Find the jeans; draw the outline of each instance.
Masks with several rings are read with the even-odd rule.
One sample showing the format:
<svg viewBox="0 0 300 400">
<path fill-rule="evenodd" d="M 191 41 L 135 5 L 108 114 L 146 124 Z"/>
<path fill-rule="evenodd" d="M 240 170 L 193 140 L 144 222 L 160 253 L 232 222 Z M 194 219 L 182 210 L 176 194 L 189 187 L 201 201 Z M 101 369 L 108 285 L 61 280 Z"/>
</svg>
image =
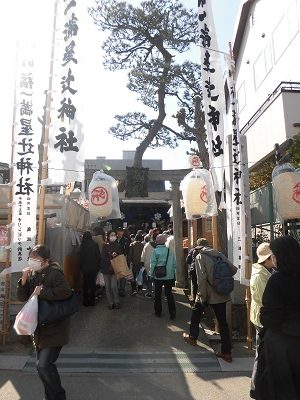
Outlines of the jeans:
<svg viewBox="0 0 300 400">
<path fill-rule="evenodd" d="M 124 295 L 125 295 L 126 291 L 126 286 L 127 282 L 126 278 L 122 278 L 118 281 L 119 289 L 119 294 Z"/>
<path fill-rule="evenodd" d="M 62 347 L 51 347 L 37 351 L 36 360 L 36 365 L 39 376 L 44 386 L 46 400 L 66 400 L 66 393 L 63 387 L 62 388 L 60 377 L 57 370 L 55 363 L 61 351 Z"/>
<path fill-rule="evenodd" d="M 116 276 L 112 274 L 103 274 L 105 283 L 105 290 L 108 302 L 110 306 L 114 304 L 120 303 L 119 302 L 118 287 L 117 280 Z"/>
<path fill-rule="evenodd" d="M 176 314 L 176 308 L 174 299 L 172 291 L 172 287 L 174 283 L 174 280 L 158 280 L 154 279 L 155 289 L 155 297 L 154 306 L 155 314 L 160 317 L 162 310 L 162 304 L 161 300 L 162 294 L 162 286 L 164 286 L 165 290 L 165 295 L 167 299 L 168 306 L 169 312 L 171 317 L 174 317 Z"/>
<path fill-rule="evenodd" d="M 225 354 L 231 354 L 231 343 L 228 325 L 226 319 L 226 301 L 225 303 L 213 304 L 209 305 L 213 308 L 217 320 L 219 325 L 221 340 L 221 352 Z M 192 310 L 192 314 L 190 328 L 190 337 L 197 340 L 199 333 L 199 327 L 200 321 L 204 311 L 204 307 L 200 302 L 196 302 Z"/>
<path fill-rule="evenodd" d="M 258 355 L 258 349 L 261 342 L 261 337 L 260 339 L 259 333 L 262 328 L 255 325 L 256 333 L 256 349 L 254 362 L 251 380 L 251 391 L 254 396 L 255 392 L 255 387 L 257 371 Z"/>
<path fill-rule="evenodd" d="M 153 278 L 149 277 L 151 276 L 146 276 L 145 281 L 146 286 L 147 290 L 147 294 L 148 293 L 152 294 Z"/>
</svg>

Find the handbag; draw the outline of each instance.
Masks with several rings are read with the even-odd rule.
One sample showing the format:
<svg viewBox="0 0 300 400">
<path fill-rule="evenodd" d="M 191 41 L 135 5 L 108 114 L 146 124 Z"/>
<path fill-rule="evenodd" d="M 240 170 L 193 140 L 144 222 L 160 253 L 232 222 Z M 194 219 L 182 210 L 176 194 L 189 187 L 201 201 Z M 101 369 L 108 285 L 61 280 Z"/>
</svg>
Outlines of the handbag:
<svg viewBox="0 0 300 400">
<path fill-rule="evenodd" d="M 132 273 L 128 267 L 126 259 L 126 257 L 122 254 L 116 257 L 111 259 L 111 264 L 115 274 L 118 280 L 125 278 L 128 280 L 132 279 L 133 276 Z"/>
<path fill-rule="evenodd" d="M 167 274 L 167 265 L 169 254 L 169 247 L 168 249 L 167 256 L 165 265 L 161 266 L 157 266 L 154 268 L 154 272 L 155 278 L 164 278 Z"/>
<path fill-rule="evenodd" d="M 43 326 L 55 323 L 60 321 L 70 316 L 79 311 L 79 300 L 77 295 L 72 290 L 72 295 L 68 298 L 63 300 L 59 300 L 49 301 L 39 298 L 38 305 L 38 325 Z"/>
</svg>

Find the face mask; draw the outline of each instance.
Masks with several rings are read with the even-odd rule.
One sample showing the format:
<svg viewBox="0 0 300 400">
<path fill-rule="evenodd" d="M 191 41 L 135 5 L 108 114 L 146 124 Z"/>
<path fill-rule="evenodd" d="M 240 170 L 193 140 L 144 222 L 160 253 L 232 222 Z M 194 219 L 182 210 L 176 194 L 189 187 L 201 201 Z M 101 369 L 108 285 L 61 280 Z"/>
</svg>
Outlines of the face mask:
<svg viewBox="0 0 300 400">
<path fill-rule="evenodd" d="M 28 263 L 29 268 L 34 271 L 37 271 L 41 269 L 41 261 L 36 259 L 29 258 Z"/>
<path fill-rule="evenodd" d="M 109 239 L 110 242 L 115 242 L 117 238 L 116 236 L 110 236 Z"/>
</svg>

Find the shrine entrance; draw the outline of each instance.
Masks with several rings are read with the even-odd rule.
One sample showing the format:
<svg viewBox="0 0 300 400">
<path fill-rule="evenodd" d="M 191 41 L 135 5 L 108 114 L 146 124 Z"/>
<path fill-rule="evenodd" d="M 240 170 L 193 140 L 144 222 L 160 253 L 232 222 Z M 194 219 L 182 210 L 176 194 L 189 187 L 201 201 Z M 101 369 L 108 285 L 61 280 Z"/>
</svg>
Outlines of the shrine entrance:
<svg viewBox="0 0 300 400">
<path fill-rule="evenodd" d="M 182 225 L 183 221 L 182 217 L 181 202 L 180 184 L 185 175 L 189 173 L 191 169 L 182 169 L 180 170 L 148 170 L 148 177 L 149 181 L 166 181 L 170 182 L 171 188 L 163 192 L 148 192 L 148 197 L 136 197 L 128 199 L 125 195 L 125 190 L 119 193 L 120 200 L 123 200 L 129 204 L 134 202 L 138 208 L 139 201 L 142 205 L 143 201 L 154 202 L 161 201 L 166 202 L 170 202 L 173 208 L 173 229 L 175 244 L 175 252 L 177 268 L 177 287 L 186 287 L 186 277 L 183 246 L 183 229 Z M 111 170 L 104 172 L 120 182 L 124 182 L 126 178 L 126 170 Z M 87 186 L 91 180 L 95 170 L 89 169 L 91 170 L 86 170 L 86 174 Z"/>
</svg>

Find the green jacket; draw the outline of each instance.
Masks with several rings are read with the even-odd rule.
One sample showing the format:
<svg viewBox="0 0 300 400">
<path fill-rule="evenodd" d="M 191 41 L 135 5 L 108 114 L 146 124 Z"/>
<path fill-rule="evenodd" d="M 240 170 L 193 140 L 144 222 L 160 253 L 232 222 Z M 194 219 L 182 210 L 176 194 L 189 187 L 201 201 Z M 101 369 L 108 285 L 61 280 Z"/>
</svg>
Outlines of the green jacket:
<svg viewBox="0 0 300 400">
<path fill-rule="evenodd" d="M 44 286 L 38 298 L 44 299 L 49 301 L 54 300 L 62 300 L 68 298 L 72 293 L 71 288 L 65 279 L 61 268 L 55 263 L 54 263 L 39 271 L 31 273 L 28 280 L 23 287 L 21 283 L 21 278 L 18 282 L 17 289 L 17 296 L 20 301 L 27 301 L 34 290 L 36 286 L 43 284 Z M 34 344 L 37 349 L 62 346 L 68 343 L 70 327 L 70 318 L 65 319 L 65 320 L 45 326 L 38 326 L 34 334 Z"/>
<path fill-rule="evenodd" d="M 262 306 L 262 297 L 267 283 L 272 274 L 270 271 L 261 264 L 256 263 L 252 265 L 252 270 L 250 282 L 251 300 L 250 319 L 253 324 L 258 327 L 262 327 L 262 324 L 260 322 L 260 310 Z"/>
<path fill-rule="evenodd" d="M 175 257 L 174 253 L 170 250 L 164 245 L 157 245 L 155 249 L 153 251 L 151 255 L 150 262 L 150 277 L 151 277 L 158 280 L 174 280 L 175 278 L 175 274 L 176 266 Z M 167 274 L 165 277 L 161 278 L 156 278 L 155 275 L 154 270 L 156 266 L 164 266 L 162 265 L 166 265 L 167 269 Z M 169 250 L 168 259 L 167 259 L 167 255 L 168 251 Z"/>
</svg>

